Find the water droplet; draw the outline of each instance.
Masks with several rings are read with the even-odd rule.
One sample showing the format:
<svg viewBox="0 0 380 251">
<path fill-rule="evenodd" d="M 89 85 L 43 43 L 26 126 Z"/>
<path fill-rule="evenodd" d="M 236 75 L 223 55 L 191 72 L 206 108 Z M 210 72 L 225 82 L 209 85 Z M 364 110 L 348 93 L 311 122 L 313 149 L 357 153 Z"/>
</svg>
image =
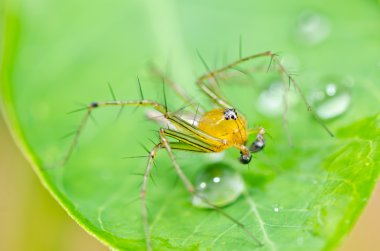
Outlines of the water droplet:
<svg viewBox="0 0 380 251">
<path fill-rule="evenodd" d="M 197 175 L 195 182 L 196 192 L 201 197 L 195 196 L 192 199 L 192 204 L 197 207 L 206 208 L 211 207 L 206 203 L 200 198 L 205 198 L 207 201 L 216 206 L 224 206 L 229 204 L 236 200 L 240 196 L 244 189 L 244 183 L 243 179 L 239 173 L 228 165 L 220 162 L 211 164 L 202 169 Z"/>
<path fill-rule="evenodd" d="M 324 119 L 331 119 L 343 114 L 348 108 L 351 102 L 351 95 L 348 86 L 350 85 L 349 80 L 331 79 L 325 82 L 323 89 L 313 91 L 310 96 L 310 102 L 314 105 L 315 111 L 320 118 Z"/>
<path fill-rule="evenodd" d="M 220 177 L 214 177 L 213 180 L 214 183 L 219 183 L 220 181 Z"/>
<path fill-rule="evenodd" d="M 274 212 L 276 213 L 280 212 L 280 208 L 281 208 L 279 204 L 275 203 L 277 204 L 272 205 L 274 206 L 272 207 Z"/>
<path fill-rule="evenodd" d="M 303 11 L 299 16 L 296 27 L 296 32 L 297 40 L 305 44 L 311 45 L 315 45 L 320 43 L 327 39 L 331 32 L 331 27 L 329 22 L 327 18 L 323 16 L 318 13 L 311 11 Z"/>
<path fill-rule="evenodd" d="M 285 84 L 280 80 L 276 80 L 268 85 L 268 88 L 264 89 L 260 94 L 257 100 L 258 111 L 264 115 L 270 117 L 275 117 L 283 114 L 284 108 L 284 91 Z M 296 98 L 292 92 L 288 92 L 287 97 L 288 103 L 288 107 L 293 106 L 296 102 Z"/>
</svg>

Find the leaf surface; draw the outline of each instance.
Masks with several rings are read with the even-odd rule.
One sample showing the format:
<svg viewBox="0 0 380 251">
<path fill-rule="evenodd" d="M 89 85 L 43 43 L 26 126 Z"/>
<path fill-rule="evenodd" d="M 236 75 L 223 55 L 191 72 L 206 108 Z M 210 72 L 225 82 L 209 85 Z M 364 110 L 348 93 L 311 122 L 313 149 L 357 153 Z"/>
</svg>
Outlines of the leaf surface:
<svg viewBox="0 0 380 251">
<path fill-rule="evenodd" d="M 329 79 L 349 79 L 351 105 L 343 115 L 326 123 L 337 135 L 331 139 L 310 116 L 296 94 L 295 105 L 289 107 L 288 124 L 295 148 L 288 147 L 280 116 L 274 117 L 259 115 L 255 102 L 272 75 L 260 77 L 248 85 L 227 85 L 224 90 L 236 106 L 246 114 L 250 126 L 264 125 L 271 134 L 264 152 L 257 155 L 249 168 L 237 163 L 237 151 L 228 151 L 224 161 L 242 172 L 246 185 L 246 193 L 223 210 L 244 224 L 265 245 L 259 250 L 327 250 L 333 248 L 352 227 L 369 198 L 378 178 L 380 124 L 379 105 L 380 5 L 374 1 L 315 1 L 301 2 L 293 0 L 281 5 L 275 1 L 239 1 L 222 3 L 218 1 L 111 1 L 39 1 L 19 0 L 6 3 L 1 76 L 3 109 L 19 143 L 46 188 L 81 226 L 111 247 L 122 250 L 145 250 L 145 240 L 139 200 L 139 190 L 146 164 L 146 158 L 126 158 L 122 157 L 147 155 L 139 143 L 151 148 L 150 139 L 157 142 L 157 125 L 146 119 L 143 109 L 125 109 L 117 120 L 118 109 L 99 109 L 93 114 L 97 123 L 89 122 L 84 129 L 78 146 L 64 167 L 52 168 L 66 153 L 71 139 L 59 139 L 77 127 L 84 112 L 66 113 L 94 101 L 113 100 L 106 83 L 112 84 L 117 99 L 140 99 L 136 76 L 141 76 L 144 96 L 163 102 L 161 86 L 146 73 L 148 63 L 154 61 L 199 102 L 208 103 L 193 83 L 205 70 L 196 55 L 198 49 L 211 68 L 223 66 L 239 57 L 239 37 L 243 37 L 241 52 L 246 55 L 269 50 L 280 51 L 288 68 L 299 73 L 297 79 L 307 94 L 324 86 Z M 158 250 L 252 250 L 257 246 L 244 232 L 216 211 L 193 208 L 188 194 L 176 175 L 164 151 L 158 154 L 148 191 L 148 207 L 154 248 Z M 197 171 L 210 162 L 209 158 L 198 154 L 178 153 L 177 157 L 186 174 L 193 180 Z M 168 89 L 168 107 L 174 111 L 184 104 Z M 316 33 L 302 33 L 308 21 L 317 26 Z M 244 82 L 245 76 L 240 76 L 235 81 Z"/>
</svg>

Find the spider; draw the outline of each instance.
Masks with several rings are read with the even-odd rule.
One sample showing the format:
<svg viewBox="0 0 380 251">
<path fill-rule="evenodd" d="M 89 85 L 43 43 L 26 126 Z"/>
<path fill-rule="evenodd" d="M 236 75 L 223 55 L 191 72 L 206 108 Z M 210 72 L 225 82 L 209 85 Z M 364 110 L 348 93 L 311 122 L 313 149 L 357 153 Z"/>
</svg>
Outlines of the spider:
<svg viewBox="0 0 380 251">
<path fill-rule="evenodd" d="M 80 135 L 93 110 L 101 107 L 122 106 L 150 107 L 157 111 L 167 121 L 171 124 L 172 128 L 159 128 L 159 135 L 160 141 L 150 150 L 140 192 L 141 207 L 147 250 L 153 250 L 149 226 L 147 205 L 146 201 L 148 180 L 158 151 L 165 148 L 176 172 L 189 193 L 193 196 L 198 196 L 196 190 L 179 165 L 173 153 L 174 150 L 190 151 L 201 153 L 214 153 L 221 152 L 229 148 L 235 148 L 240 152 L 239 160 L 241 164 L 249 164 L 253 154 L 261 151 L 265 146 L 265 129 L 261 127 L 252 129 L 248 128 L 247 121 L 243 114 L 222 96 L 217 83 L 218 78 L 228 78 L 225 73 L 229 70 L 234 69 L 241 63 L 260 58 L 266 57 L 270 59 L 268 70 L 273 63 L 284 80 L 288 80 L 300 94 L 307 109 L 329 134 L 333 136 L 331 132 L 313 111 L 296 81 L 287 71 L 276 54 L 269 51 L 242 58 L 224 67 L 207 73 L 198 78 L 196 83 L 200 89 L 217 107 L 202 114 L 196 124 L 186 120 L 176 113 L 168 110 L 167 105 L 148 99 L 144 99 L 140 85 L 141 99 L 120 101 L 116 100 L 90 103 L 85 109 L 86 111 L 76 131 L 72 142 L 63 162 L 67 162 L 77 143 Z M 212 208 L 216 210 L 242 228 L 259 245 L 263 244 L 241 223 L 210 202 L 205 198 L 200 198 Z M 180 87 L 171 81 L 164 81 L 184 100 L 191 100 L 188 96 Z M 250 145 L 247 141 L 250 134 L 257 136 Z M 285 113 L 283 125 L 286 127 Z M 164 78 L 160 72 L 155 73 Z"/>
</svg>

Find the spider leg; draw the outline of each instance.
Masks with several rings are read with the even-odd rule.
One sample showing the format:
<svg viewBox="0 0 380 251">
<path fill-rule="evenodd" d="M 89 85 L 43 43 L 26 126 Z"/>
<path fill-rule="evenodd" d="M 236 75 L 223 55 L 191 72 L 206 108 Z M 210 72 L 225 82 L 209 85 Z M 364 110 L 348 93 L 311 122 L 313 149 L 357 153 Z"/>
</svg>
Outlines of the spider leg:
<svg viewBox="0 0 380 251">
<path fill-rule="evenodd" d="M 295 78 L 289 73 L 280 61 L 278 55 L 270 51 L 260 53 L 256 54 L 246 57 L 240 59 L 226 66 L 210 72 L 206 74 L 201 76 L 196 82 L 200 89 L 208 96 L 212 99 L 214 103 L 224 108 L 231 108 L 232 106 L 222 94 L 219 88 L 215 83 L 221 76 L 224 79 L 234 76 L 234 74 L 227 75 L 224 73 L 231 69 L 235 69 L 238 65 L 248 61 L 263 57 L 270 57 L 270 62 L 268 66 L 267 71 L 269 71 L 273 62 L 276 68 L 276 69 L 282 77 L 284 85 L 288 82 L 294 86 L 294 87 L 300 95 L 303 102 L 307 109 L 311 114 L 330 136 L 334 136 L 333 134 L 325 124 L 318 116 L 314 111 L 309 103 Z M 287 112 L 288 108 L 287 95 L 288 91 L 285 85 L 285 90 L 283 98 L 284 107 L 283 116 L 283 125 L 286 132 L 288 131 L 287 120 Z M 292 145 L 290 137 L 288 132 L 288 142 Z"/>
<path fill-rule="evenodd" d="M 154 161 L 154 159 L 158 151 L 158 150 L 162 148 L 162 143 L 158 143 L 160 144 L 155 145 L 153 149 L 149 152 L 148 162 L 143 178 L 143 180 L 140 191 L 141 205 L 141 211 L 143 219 L 144 228 L 145 236 L 146 240 L 147 250 L 150 251 L 152 250 L 152 246 L 150 233 L 148 215 L 147 203 L 146 202 L 147 188 L 148 182 L 153 165 Z"/>
<path fill-rule="evenodd" d="M 193 98 L 177 83 L 170 78 L 165 75 L 159 68 L 154 65 L 151 65 L 150 70 L 152 75 L 153 75 L 160 79 L 167 85 L 183 100 L 185 104 L 189 104 L 193 111 L 202 113 L 206 110 L 204 107 L 200 106 L 200 104 L 196 104 L 193 102 Z"/>
<path fill-rule="evenodd" d="M 104 107 L 121 106 L 119 107 L 130 106 L 142 106 L 146 107 L 149 106 L 153 108 L 163 114 L 167 114 L 166 107 L 154 101 L 150 100 L 131 100 L 123 101 L 111 100 L 113 101 L 108 101 L 94 102 L 90 103 L 87 107 L 80 109 L 78 111 L 82 110 L 86 110 L 85 114 L 84 114 L 78 127 L 74 133 L 74 137 L 72 141 L 66 154 L 61 162 L 58 166 L 64 166 L 68 161 L 79 140 L 81 133 L 87 123 L 89 118 L 91 117 L 92 113 L 95 108 Z"/>
<path fill-rule="evenodd" d="M 214 103 L 224 108 L 230 108 L 232 107 L 225 97 L 223 97 L 219 88 L 215 83 L 219 77 L 227 71 L 234 68 L 240 64 L 253 59 L 261 57 L 271 56 L 273 54 L 269 51 L 261 53 L 255 54 L 238 60 L 226 66 L 210 72 L 199 77 L 196 83 L 203 92 L 212 99 Z M 224 79 L 228 77 L 224 76 Z"/>
<path fill-rule="evenodd" d="M 149 153 L 147 166 L 143 178 L 143 180 L 140 191 L 141 207 L 141 211 L 143 220 L 144 230 L 146 240 L 147 250 L 150 251 L 152 250 L 152 244 L 148 213 L 147 203 L 146 199 L 147 195 L 147 190 L 149 178 L 153 167 L 154 161 L 158 151 L 165 147 L 169 154 L 169 156 L 177 173 L 181 179 L 189 193 L 193 195 L 196 193 L 194 187 L 185 175 L 181 169 L 176 161 L 172 152 L 172 149 L 191 151 L 204 152 L 200 149 L 192 146 L 185 143 L 177 142 L 173 142 L 169 143 L 165 136 L 165 132 L 162 128 L 160 131 L 160 136 L 161 142 L 155 145 Z"/>
<path fill-rule="evenodd" d="M 297 91 L 301 97 L 303 102 L 307 109 L 315 119 L 324 129 L 331 137 L 334 137 L 334 134 L 332 132 L 326 125 L 322 120 L 314 111 L 312 107 L 307 100 L 306 97 L 295 78 L 290 74 L 288 72 L 281 62 L 278 56 L 278 55 L 271 53 L 271 61 L 272 61 L 277 65 L 278 71 L 282 74 L 283 78 L 287 79 L 289 83 L 291 83 L 293 86 Z M 285 118 L 284 117 L 284 122 L 286 125 L 286 118 Z M 286 83 L 285 79 L 284 81 L 284 85 Z M 285 117 L 287 117 L 286 116 L 286 112 L 284 116 Z"/>
</svg>

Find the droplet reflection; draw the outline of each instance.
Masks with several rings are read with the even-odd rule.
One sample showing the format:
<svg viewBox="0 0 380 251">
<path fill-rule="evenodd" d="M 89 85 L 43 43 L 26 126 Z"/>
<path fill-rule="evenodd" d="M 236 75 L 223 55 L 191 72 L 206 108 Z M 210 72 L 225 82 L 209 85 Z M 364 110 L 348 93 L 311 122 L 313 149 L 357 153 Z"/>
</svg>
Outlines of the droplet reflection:
<svg viewBox="0 0 380 251">
<path fill-rule="evenodd" d="M 327 18 L 323 16 L 318 13 L 311 11 L 303 11 L 299 16 L 296 28 L 296 32 L 297 40 L 305 44 L 314 45 L 318 44 L 327 39 L 331 32 L 331 28 L 330 23 Z"/>
<path fill-rule="evenodd" d="M 315 90 L 311 93 L 310 98 L 311 101 L 314 106 L 316 114 L 323 119 L 331 119 L 339 116 L 343 114 L 348 108 L 351 102 L 351 95 L 349 91 L 348 84 L 344 84 L 341 80 L 332 79 L 327 81 L 323 88 L 319 90 Z"/>
<path fill-rule="evenodd" d="M 214 163 L 207 166 L 198 173 L 195 182 L 196 192 L 198 196 L 194 196 L 192 200 L 192 204 L 197 207 L 204 208 L 208 208 L 210 207 L 202 198 L 213 205 L 218 206 L 224 206 L 229 204 L 236 200 L 240 196 L 244 189 L 244 183 L 243 179 L 240 174 L 228 165 L 224 163 Z"/>
</svg>

